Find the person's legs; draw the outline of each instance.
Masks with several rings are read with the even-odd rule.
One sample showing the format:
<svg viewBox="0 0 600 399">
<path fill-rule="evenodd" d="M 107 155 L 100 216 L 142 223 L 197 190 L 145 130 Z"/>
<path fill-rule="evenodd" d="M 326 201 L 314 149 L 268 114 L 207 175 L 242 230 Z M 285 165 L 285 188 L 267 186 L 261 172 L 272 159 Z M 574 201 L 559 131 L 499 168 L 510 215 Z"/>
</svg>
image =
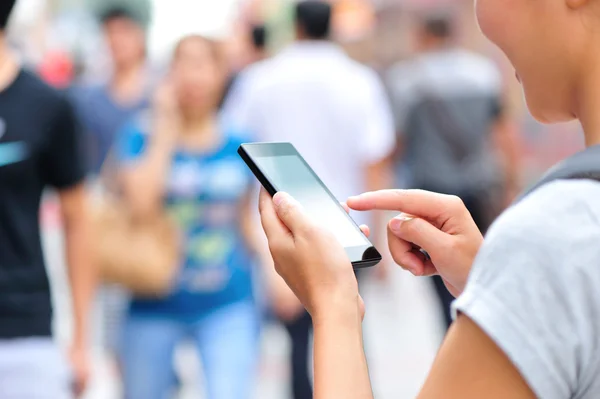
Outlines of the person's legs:
<svg viewBox="0 0 600 399">
<path fill-rule="evenodd" d="M 71 376 L 67 361 L 51 338 L 23 338 L 25 339 L 4 340 L 0 342 L 0 396 L 4 399 L 38 398 L 43 399 L 68 399 L 73 397 Z"/>
<path fill-rule="evenodd" d="M 253 385 L 256 375 L 259 353 L 259 327 L 258 312 L 255 305 L 251 301 L 227 306 L 208 315 L 195 325 L 194 333 L 202 361 L 205 378 L 208 399 L 244 399 L 251 398 L 253 394 Z"/>
<path fill-rule="evenodd" d="M 308 364 L 309 356 L 310 335 L 312 328 L 312 321 L 310 315 L 306 311 L 295 320 L 290 322 L 285 322 L 284 325 L 290 337 L 292 346 L 291 357 L 292 379 L 293 399 L 312 399 L 313 395 L 312 385 L 310 381 Z"/>
<path fill-rule="evenodd" d="M 124 334 L 121 351 L 121 362 L 123 369 L 123 390 L 125 399 L 169 399 L 175 378 L 173 374 L 173 357 L 175 346 L 183 337 L 186 331 L 184 324 L 167 320 L 136 317 L 129 317 L 126 321 L 124 327 Z"/>
</svg>

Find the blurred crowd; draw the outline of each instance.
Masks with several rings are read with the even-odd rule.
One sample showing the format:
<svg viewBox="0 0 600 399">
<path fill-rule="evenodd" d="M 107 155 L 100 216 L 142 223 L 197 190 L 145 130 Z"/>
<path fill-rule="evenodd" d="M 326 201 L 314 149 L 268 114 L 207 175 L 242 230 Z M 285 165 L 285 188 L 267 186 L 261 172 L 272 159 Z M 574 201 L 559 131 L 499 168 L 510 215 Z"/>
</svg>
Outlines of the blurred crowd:
<svg viewBox="0 0 600 399">
<path fill-rule="evenodd" d="M 405 10 L 395 20 L 392 6 L 384 16 L 366 1 L 314 1 L 292 3 L 288 34 L 259 11 L 261 2 L 239 2 L 235 40 L 207 34 L 200 25 L 186 27 L 163 60 L 155 62 L 149 55 L 149 5 L 110 1 L 78 18 L 97 25 L 97 34 L 81 48 L 34 45 L 7 24 L 13 2 L 4 0 L 0 8 L 0 364 L 0 398 L 61 398 L 83 393 L 91 374 L 89 348 L 92 336 L 100 331 L 102 346 L 122 384 L 123 397 L 130 399 L 174 398 L 183 383 L 172 362 L 177 347 L 184 339 L 192 342 L 202 362 L 205 394 L 208 399 L 248 399 L 256 380 L 261 329 L 266 321 L 281 323 L 290 338 L 290 398 L 312 399 L 310 368 L 311 318 L 273 269 L 256 211 L 257 183 L 236 152 L 240 143 L 256 141 L 291 141 L 339 200 L 369 190 L 397 187 L 418 188 L 461 196 L 482 232 L 539 170 L 565 152 L 574 152 L 581 143 L 559 143 L 546 160 L 530 160 L 528 148 L 536 144 L 538 125 L 521 118 L 502 66 L 495 62 L 493 51 L 476 52 L 465 38 L 463 6 L 434 5 Z M 70 356 L 72 374 L 63 366 L 51 338 L 50 289 L 39 242 L 38 198 L 45 188 L 53 188 L 61 206 L 74 321 Z M 370 225 L 375 246 L 386 247 L 384 214 L 352 214 L 357 222 Z M 450 326 L 450 296 L 441 279 L 432 277 L 431 284 L 439 300 L 440 324 Z M 370 277 L 384 283 L 395 260 L 386 258 L 375 270 L 357 273 L 358 282 Z M 398 24 L 411 19 L 411 32 L 373 34 L 374 27 L 387 21 Z M 400 56 L 389 50 L 390 42 L 406 47 Z M 101 318 L 92 317 L 99 301 Z M 172 229 L 177 240 L 163 237 Z"/>
</svg>

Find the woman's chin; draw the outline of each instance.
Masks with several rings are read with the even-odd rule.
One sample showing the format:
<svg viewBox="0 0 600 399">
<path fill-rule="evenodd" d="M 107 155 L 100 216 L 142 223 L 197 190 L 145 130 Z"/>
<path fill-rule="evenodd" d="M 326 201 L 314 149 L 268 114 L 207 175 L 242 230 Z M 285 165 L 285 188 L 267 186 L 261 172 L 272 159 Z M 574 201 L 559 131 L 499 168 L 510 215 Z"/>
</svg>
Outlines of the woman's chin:
<svg viewBox="0 0 600 399">
<path fill-rule="evenodd" d="M 529 108 L 530 113 L 536 121 L 542 124 L 551 124 L 569 122 L 575 120 L 576 116 L 569 114 L 565 113 L 545 112 L 543 110 L 535 111 Z"/>
<path fill-rule="evenodd" d="M 529 111 L 533 118 L 540 123 L 545 124 L 562 123 L 571 121 L 577 118 L 571 113 L 563 110 L 557 107 L 553 107 L 540 101 L 536 101 L 530 98 L 525 93 L 525 99 Z"/>
</svg>

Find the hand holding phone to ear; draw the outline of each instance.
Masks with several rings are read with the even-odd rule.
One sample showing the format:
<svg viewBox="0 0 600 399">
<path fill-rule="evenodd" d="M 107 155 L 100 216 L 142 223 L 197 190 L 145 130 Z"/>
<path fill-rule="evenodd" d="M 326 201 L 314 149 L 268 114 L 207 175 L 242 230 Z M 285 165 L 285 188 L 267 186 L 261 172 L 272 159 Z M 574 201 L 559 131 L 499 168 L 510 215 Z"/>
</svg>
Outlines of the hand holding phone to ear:
<svg viewBox="0 0 600 399">
<path fill-rule="evenodd" d="M 381 190 L 349 198 L 347 204 L 350 208 L 358 211 L 379 210 L 392 210 L 403 212 L 388 223 L 388 245 L 394 261 L 402 267 L 417 276 L 440 275 L 451 293 L 455 296 L 459 295 L 464 288 L 474 259 L 483 241 L 483 237 L 462 201 L 459 197 L 418 190 Z M 419 250 L 424 249 L 429 255 L 430 259 Z"/>
</svg>

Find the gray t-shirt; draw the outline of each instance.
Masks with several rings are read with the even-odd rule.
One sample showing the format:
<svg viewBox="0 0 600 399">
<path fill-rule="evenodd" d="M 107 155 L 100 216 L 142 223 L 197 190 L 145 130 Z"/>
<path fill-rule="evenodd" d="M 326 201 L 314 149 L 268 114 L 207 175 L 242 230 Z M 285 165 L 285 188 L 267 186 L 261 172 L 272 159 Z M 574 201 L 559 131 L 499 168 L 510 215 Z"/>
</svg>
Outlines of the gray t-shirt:
<svg viewBox="0 0 600 399">
<path fill-rule="evenodd" d="M 475 193 L 486 190 L 500 181 L 501 177 L 498 160 L 491 142 L 492 127 L 501 115 L 501 75 L 491 60 L 466 50 L 451 48 L 423 54 L 413 59 L 396 64 L 387 72 L 386 79 L 395 119 L 396 128 L 405 150 L 398 170 L 407 170 L 408 186 L 456 194 Z M 457 155 L 457 148 L 461 149 L 462 156 Z"/>
<path fill-rule="evenodd" d="M 470 317 L 504 351 L 538 397 L 545 399 L 600 399 L 600 183 L 589 180 L 566 180 L 553 182 L 542 187 L 505 212 L 491 228 L 473 266 L 466 289 L 453 305 L 454 309 Z"/>
</svg>

